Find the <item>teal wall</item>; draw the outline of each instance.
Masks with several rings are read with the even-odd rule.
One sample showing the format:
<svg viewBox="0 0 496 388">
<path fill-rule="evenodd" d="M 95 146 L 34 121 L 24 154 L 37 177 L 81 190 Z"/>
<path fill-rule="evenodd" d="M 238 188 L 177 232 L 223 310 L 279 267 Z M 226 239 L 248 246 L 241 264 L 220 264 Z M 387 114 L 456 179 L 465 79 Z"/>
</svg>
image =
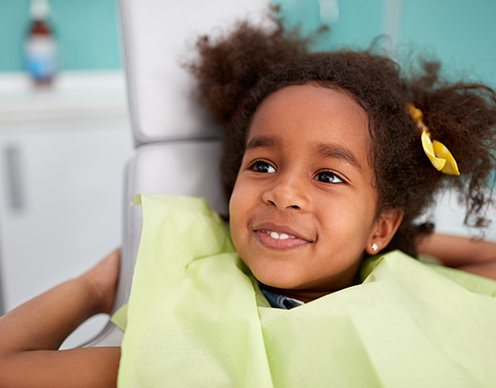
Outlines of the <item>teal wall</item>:
<svg viewBox="0 0 496 388">
<path fill-rule="evenodd" d="M 473 80 L 482 80 L 496 86 L 496 0 L 403 0 L 401 16 L 402 27 L 399 38 L 400 43 L 414 42 L 416 48 L 428 51 L 439 57 L 449 73 Z"/>
<path fill-rule="evenodd" d="M 375 37 L 385 33 L 390 35 L 395 47 L 393 55 L 401 61 L 410 53 L 417 52 L 442 60 L 449 73 L 463 74 L 472 79 L 480 79 L 496 87 L 496 31 L 496 0 L 474 0 L 470 2 L 463 0 L 337 0 L 339 15 L 337 22 L 331 24 L 331 32 L 322 36 L 317 43 L 316 49 L 331 49 L 345 46 L 355 48 L 366 48 Z M 122 67 L 117 15 L 117 0 L 49 0 L 52 10 L 52 21 L 57 33 L 60 55 L 60 68 L 65 69 L 117 69 Z M 0 0 L 0 71 L 17 71 L 23 69 L 23 44 L 28 23 L 29 0 Z M 322 21 L 321 14 L 321 5 L 335 0 L 272 0 L 273 3 L 281 4 L 288 24 L 302 24 L 302 29 L 307 32 L 314 30 Z"/>
<path fill-rule="evenodd" d="M 339 17 L 337 21 L 330 23 L 325 13 L 321 15 L 321 3 L 327 0 L 272 0 L 272 3 L 281 6 L 282 14 L 285 24 L 295 27 L 298 26 L 304 34 L 308 34 L 317 29 L 319 25 L 324 24 L 330 27 L 329 33 L 321 34 L 315 43 L 314 49 L 319 50 L 327 50 L 345 46 L 353 48 L 363 48 L 368 46 L 373 38 L 381 34 L 383 27 L 383 16 L 385 12 L 384 4 L 384 0 L 343 0 L 335 1 L 338 5 Z"/>
<path fill-rule="evenodd" d="M 59 49 L 59 58 L 60 68 L 64 70 L 101 69 L 117 69 L 122 67 L 116 0 L 49 0 L 51 11 L 51 21 L 56 33 Z M 29 0 L 0 0 L 0 71 L 19 71 L 24 69 L 23 56 L 23 46 L 29 22 Z"/>
<path fill-rule="evenodd" d="M 440 60 L 448 76 L 462 77 L 468 80 L 479 80 L 496 86 L 496 13 L 496 0 L 475 0 L 471 1 L 461 0 L 338 0 L 339 17 L 337 21 L 330 24 L 331 30 L 329 34 L 323 35 L 316 45 L 316 49 L 333 49 L 345 46 L 353 48 L 367 48 L 375 37 L 385 34 L 390 36 L 391 55 L 401 62 L 405 62 L 416 54 Z M 320 14 L 320 8 L 323 3 L 334 0 L 271 0 L 276 4 L 281 4 L 286 21 L 293 25 L 301 24 L 304 32 L 315 30 L 323 21 Z M 388 38 L 381 41 L 388 47 Z"/>
</svg>

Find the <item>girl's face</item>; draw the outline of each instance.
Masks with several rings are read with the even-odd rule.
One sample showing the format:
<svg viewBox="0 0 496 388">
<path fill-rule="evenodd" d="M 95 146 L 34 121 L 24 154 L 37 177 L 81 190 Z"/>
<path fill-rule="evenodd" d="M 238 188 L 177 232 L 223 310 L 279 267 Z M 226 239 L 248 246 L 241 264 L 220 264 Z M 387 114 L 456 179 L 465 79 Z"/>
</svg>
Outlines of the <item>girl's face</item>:
<svg viewBox="0 0 496 388">
<path fill-rule="evenodd" d="M 307 301 L 351 285 L 365 251 L 372 253 L 371 243 L 376 243 L 381 249 L 390 241 L 401 219 L 386 213 L 377 216 L 377 191 L 374 186 L 374 173 L 369 161 L 369 147 L 371 143 L 366 112 L 348 95 L 340 91 L 309 84 L 284 87 L 267 97 L 255 113 L 247 137 L 246 149 L 230 202 L 230 228 L 233 242 L 242 259 L 260 282 L 287 295 Z"/>
</svg>

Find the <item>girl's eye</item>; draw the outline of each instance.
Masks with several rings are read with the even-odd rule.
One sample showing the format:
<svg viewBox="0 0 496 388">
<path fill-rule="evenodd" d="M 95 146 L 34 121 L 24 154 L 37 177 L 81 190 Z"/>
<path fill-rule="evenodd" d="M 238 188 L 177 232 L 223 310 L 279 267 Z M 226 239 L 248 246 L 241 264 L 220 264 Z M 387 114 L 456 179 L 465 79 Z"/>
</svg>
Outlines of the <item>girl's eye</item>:
<svg viewBox="0 0 496 388">
<path fill-rule="evenodd" d="M 267 162 L 263 161 L 256 161 L 250 166 L 250 170 L 251 170 L 258 173 L 265 173 L 272 174 L 276 172 L 276 170 L 272 165 Z"/>
<path fill-rule="evenodd" d="M 330 171 L 322 171 L 317 174 L 315 178 L 317 180 L 324 183 L 332 183 L 334 184 L 339 183 L 344 183 L 344 180 L 342 179 L 334 173 Z"/>
</svg>

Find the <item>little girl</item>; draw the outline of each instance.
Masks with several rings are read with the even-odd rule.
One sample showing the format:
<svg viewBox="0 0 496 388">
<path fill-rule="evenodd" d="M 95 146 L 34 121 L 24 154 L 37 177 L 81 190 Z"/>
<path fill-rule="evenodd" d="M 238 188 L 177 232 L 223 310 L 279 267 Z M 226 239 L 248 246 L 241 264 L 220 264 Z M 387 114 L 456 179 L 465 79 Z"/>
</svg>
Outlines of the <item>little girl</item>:
<svg viewBox="0 0 496 388">
<path fill-rule="evenodd" d="M 195 198 L 143 198 L 144 230 L 129 307 L 119 381 L 124 386 L 391 386 L 495 386 L 495 363 L 496 285 L 488 280 L 424 265 L 397 251 L 416 256 L 418 250 L 435 254 L 447 263 L 493 269 L 492 244 L 433 235 L 430 223 L 417 224 L 418 217 L 426 213 L 441 189 L 456 188 L 467 205 L 467 223 L 483 227 L 485 207 L 490 203 L 489 177 L 495 166 L 496 94 L 483 84 L 449 83 L 440 80 L 438 64 L 424 62 L 420 73 L 408 79 L 391 59 L 368 52 L 343 51 L 327 53 L 310 53 L 306 41 L 285 32 L 277 22 L 272 30 L 241 23 L 229 35 L 214 41 L 204 37 L 199 43 L 200 60 L 191 66 L 209 109 L 226 128 L 222 171 L 229 200 L 229 226 L 232 245 L 220 219 Z M 0 386 L 115 386 L 121 352 L 119 348 L 98 348 L 55 351 L 66 336 L 87 316 L 111 310 L 118 270 L 118 251 L 90 271 L 11 311 L 0 320 Z"/>
</svg>

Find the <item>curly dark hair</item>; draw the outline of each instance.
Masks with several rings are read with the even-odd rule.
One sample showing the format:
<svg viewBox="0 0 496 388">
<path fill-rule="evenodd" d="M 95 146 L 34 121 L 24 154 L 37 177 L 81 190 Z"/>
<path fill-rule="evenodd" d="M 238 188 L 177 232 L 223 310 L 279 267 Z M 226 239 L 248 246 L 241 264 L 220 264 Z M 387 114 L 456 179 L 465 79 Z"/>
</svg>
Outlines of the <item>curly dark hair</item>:
<svg viewBox="0 0 496 388">
<path fill-rule="evenodd" d="M 297 32 L 284 30 L 282 22 L 272 15 L 272 27 L 254 26 L 247 22 L 239 22 L 231 32 L 215 39 L 204 36 L 197 43 L 199 59 L 190 65 L 190 69 L 197 79 L 202 96 L 213 115 L 225 128 L 222 171 L 227 198 L 231 195 L 244 152 L 247 133 L 254 111 L 268 95 L 286 86 L 313 82 L 325 87 L 347 91 L 368 114 L 369 130 L 372 139 L 371 156 L 379 196 L 378 211 L 388 208 L 401 209 L 404 213 L 403 221 L 395 236 L 386 249 L 400 249 L 415 257 L 418 239 L 432 232 L 434 224 L 417 222 L 419 216 L 425 214 L 442 188 L 456 188 L 467 209 L 465 224 L 481 228 L 485 223 L 485 211 L 492 199 L 489 180 L 496 163 L 493 152 L 496 144 L 496 92 L 486 85 L 478 83 L 450 83 L 441 79 L 439 62 L 422 61 L 419 71 L 409 77 L 402 74 L 398 65 L 390 57 L 374 54 L 372 50 L 358 51 L 310 52 L 309 40 L 299 37 Z M 406 108 L 410 102 L 423 111 L 425 122 L 433 138 L 445 144 L 457 160 L 461 176 L 448 176 L 435 170 L 423 152 L 420 142 L 420 133 Z"/>
</svg>

